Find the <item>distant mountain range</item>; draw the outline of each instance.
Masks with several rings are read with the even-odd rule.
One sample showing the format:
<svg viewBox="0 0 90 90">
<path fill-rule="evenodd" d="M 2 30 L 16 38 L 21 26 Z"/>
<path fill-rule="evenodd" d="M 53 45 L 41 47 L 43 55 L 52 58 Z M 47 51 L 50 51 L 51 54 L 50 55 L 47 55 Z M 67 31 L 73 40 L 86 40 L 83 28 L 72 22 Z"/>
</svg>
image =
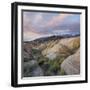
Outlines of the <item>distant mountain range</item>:
<svg viewBox="0 0 90 90">
<path fill-rule="evenodd" d="M 37 39 L 30 41 L 23 41 L 26 43 L 31 42 L 32 43 L 36 42 L 40 43 L 51 40 L 56 40 L 64 38 L 68 38 L 80 36 L 80 33 L 75 33 L 77 34 L 68 34 L 56 35 L 49 36 L 37 38 Z"/>
</svg>

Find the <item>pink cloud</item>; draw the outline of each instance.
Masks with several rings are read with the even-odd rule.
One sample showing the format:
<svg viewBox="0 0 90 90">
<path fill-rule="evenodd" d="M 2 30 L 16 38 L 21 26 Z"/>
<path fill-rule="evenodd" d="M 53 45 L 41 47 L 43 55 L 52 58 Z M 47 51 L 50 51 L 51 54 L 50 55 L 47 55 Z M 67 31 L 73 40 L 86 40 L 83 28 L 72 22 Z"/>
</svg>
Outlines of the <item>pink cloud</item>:
<svg viewBox="0 0 90 90">
<path fill-rule="evenodd" d="M 52 27 L 57 25 L 61 23 L 62 23 L 63 20 L 69 16 L 73 14 L 60 14 L 57 16 L 52 18 L 46 25 L 48 27 Z"/>
</svg>

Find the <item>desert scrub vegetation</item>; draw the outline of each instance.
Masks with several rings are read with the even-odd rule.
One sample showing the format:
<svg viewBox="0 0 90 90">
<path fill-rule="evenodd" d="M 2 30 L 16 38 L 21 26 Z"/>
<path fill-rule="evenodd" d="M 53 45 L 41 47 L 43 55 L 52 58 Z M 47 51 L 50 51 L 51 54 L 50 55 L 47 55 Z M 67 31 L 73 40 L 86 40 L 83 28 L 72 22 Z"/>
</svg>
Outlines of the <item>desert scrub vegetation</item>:
<svg viewBox="0 0 90 90">
<path fill-rule="evenodd" d="M 60 71 L 60 75 L 66 75 L 65 71 L 62 69 Z"/>
<path fill-rule="evenodd" d="M 60 70 L 60 66 L 63 61 L 63 60 L 66 58 L 62 56 L 61 58 L 61 56 L 57 56 L 55 59 L 51 60 L 48 58 L 42 55 L 41 50 L 34 48 L 32 48 L 31 50 L 32 58 L 33 56 L 32 60 L 36 60 L 38 65 L 39 65 L 41 69 L 42 69 L 45 76 L 55 75 L 59 75 L 60 73 L 59 74 Z M 34 63 L 33 67 L 30 63 L 28 66 L 28 63 L 26 67 L 25 65 L 24 73 L 25 77 L 27 74 L 27 76 L 31 76 L 30 72 L 31 74 L 32 72 L 32 68 L 34 67 L 35 69 L 36 65 Z M 29 60 L 25 58 L 25 61 L 29 61 Z M 26 69 L 27 69 L 27 70 L 26 71 Z"/>
<path fill-rule="evenodd" d="M 34 60 L 37 60 L 39 65 L 40 64 L 43 62 L 47 61 L 49 59 L 47 58 L 46 57 L 42 55 L 41 50 L 37 49 L 32 48 L 34 49 L 32 49 L 32 54 L 34 58 Z"/>
<path fill-rule="evenodd" d="M 44 73 L 45 76 L 55 75 L 59 75 L 60 73 L 59 74 L 60 70 L 60 66 L 64 59 L 64 57 L 62 57 L 62 58 L 58 56 L 59 57 L 57 57 L 53 60 L 48 59 L 44 61 L 42 65 L 41 66 L 45 72 Z"/>
<path fill-rule="evenodd" d="M 37 67 L 40 71 L 40 67 L 43 72 L 43 75 L 46 76 L 61 75 L 66 75 L 65 71 L 61 69 L 61 65 L 64 60 L 69 56 L 75 53 L 75 52 L 80 46 L 80 42 L 78 38 L 74 43 L 74 41 L 70 43 L 71 48 L 66 45 L 60 44 L 61 48 L 58 47 L 58 52 L 54 54 L 56 54 L 56 57 L 52 59 L 49 58 L 42 54 L 43 49 L 37 48 L 39 47 L 34 47 L 30 48 L 29 52 L 30 51 L 29 53 L 28 50 L 24 50 L 26 56 L 30 57 L 31 58 L 26 58 L 25 56 L 24 61 L 24 76 L 29 77 L 29 76 L 33 76 L 33 72 L 34 74 L 33 70 L 36 70 L 37 72 Z M 59 42 L 51 43 L 55 41 L 51 41 L 49 44 L 45 45 L 45 47 L 44 47 L 46 50 L 46 51 L 53 47 L 54 43 L 55 44 Z M 31 64 L 30 64 L 33 59 L 34 63 L 32 66 Z M 36 65 L 35 63 L 36 61 L 37 63 Z M 41 46 L 43 47 L 43 45 Z M 28 56 L 27 54 L 28 52 Z M 25 64 L 26 63 L 28 64 Z"/>
</svg>

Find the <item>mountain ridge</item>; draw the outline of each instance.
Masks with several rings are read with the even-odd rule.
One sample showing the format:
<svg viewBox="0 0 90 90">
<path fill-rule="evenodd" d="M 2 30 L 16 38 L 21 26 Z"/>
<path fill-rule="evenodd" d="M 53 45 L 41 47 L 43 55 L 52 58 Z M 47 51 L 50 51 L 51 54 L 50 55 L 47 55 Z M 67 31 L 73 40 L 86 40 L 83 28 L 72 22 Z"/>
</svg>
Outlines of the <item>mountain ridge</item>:
<svg viewBox="0 0 90 90">
<path fill-rule="evenodd" d="M 54 39 L 52 38 L 57 39 L 68 38 L 80 36 L 80 34 L 66 34 L 64 35 L 54 35 L 50 36 L 42 37 L 29 41 L 24 41 L 25 43 L 30 42 L 39 41 L 37 40 L 41 41 L 39 40 L 43 41 L 47 41 L 49 39 Z"/>
</svg>

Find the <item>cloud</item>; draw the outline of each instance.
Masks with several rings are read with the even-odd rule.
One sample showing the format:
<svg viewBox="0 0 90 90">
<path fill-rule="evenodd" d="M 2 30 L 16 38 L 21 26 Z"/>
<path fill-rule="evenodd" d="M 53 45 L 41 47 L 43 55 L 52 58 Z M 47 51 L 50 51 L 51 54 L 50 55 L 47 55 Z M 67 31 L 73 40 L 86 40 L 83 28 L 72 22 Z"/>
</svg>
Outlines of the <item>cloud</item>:
<svg viewBox="0 0 90 90">
<path fill-rule="evenodd" d="M 30 33 L 29 32 L 33 33 L 31 32 L 35 33 L 39 33 L 37 29 L 38 29 L 38 28 L 35 23 L 39 23 L 37 22 L 40 21 L 42 17 L 39 15 L 34 15 L 31 13 L 24 13 L 23 16 L 23 29 L 24 33 L 28 33 L 26 32 Z"/>
<path fill-rule="evenodd" d="M 67 17 L 73 15 L 71 14 L 59 14 L 58 16 L 54 17 L 47 23 L 46 27 L 52 27 L 56 26 L 64 21 L 65 17 L 66 19 Z"/>
<path fill-rule="evenodd" d="M 23 15 L 23 30 L 24 34 L 23 36 L 25 37 L 23 37 L 25 41 L 30 40 L 34 40 L 36 38 L 47 36 L 51 35 L 52 34 L 58 33 L 60 34 L 65 32 L 69 33 L 67 32 L 78 31 L 80 30 L 80 19 L 79 21 L 80 15 L 73 14 L 69 14 L 63 13 L 64 14 L 60 13 L 50 13 L 34 12 L 24 12 Z"/>
<path fill-rule="evenodd" d="M 34 40 L 34 39 L 39 37 L 40 35 L 40 34 L 30 31 L 26 31 L 28 32 L 24 32 L 23 37 L 24 37 L 24 41 Z"/>
</svg>

